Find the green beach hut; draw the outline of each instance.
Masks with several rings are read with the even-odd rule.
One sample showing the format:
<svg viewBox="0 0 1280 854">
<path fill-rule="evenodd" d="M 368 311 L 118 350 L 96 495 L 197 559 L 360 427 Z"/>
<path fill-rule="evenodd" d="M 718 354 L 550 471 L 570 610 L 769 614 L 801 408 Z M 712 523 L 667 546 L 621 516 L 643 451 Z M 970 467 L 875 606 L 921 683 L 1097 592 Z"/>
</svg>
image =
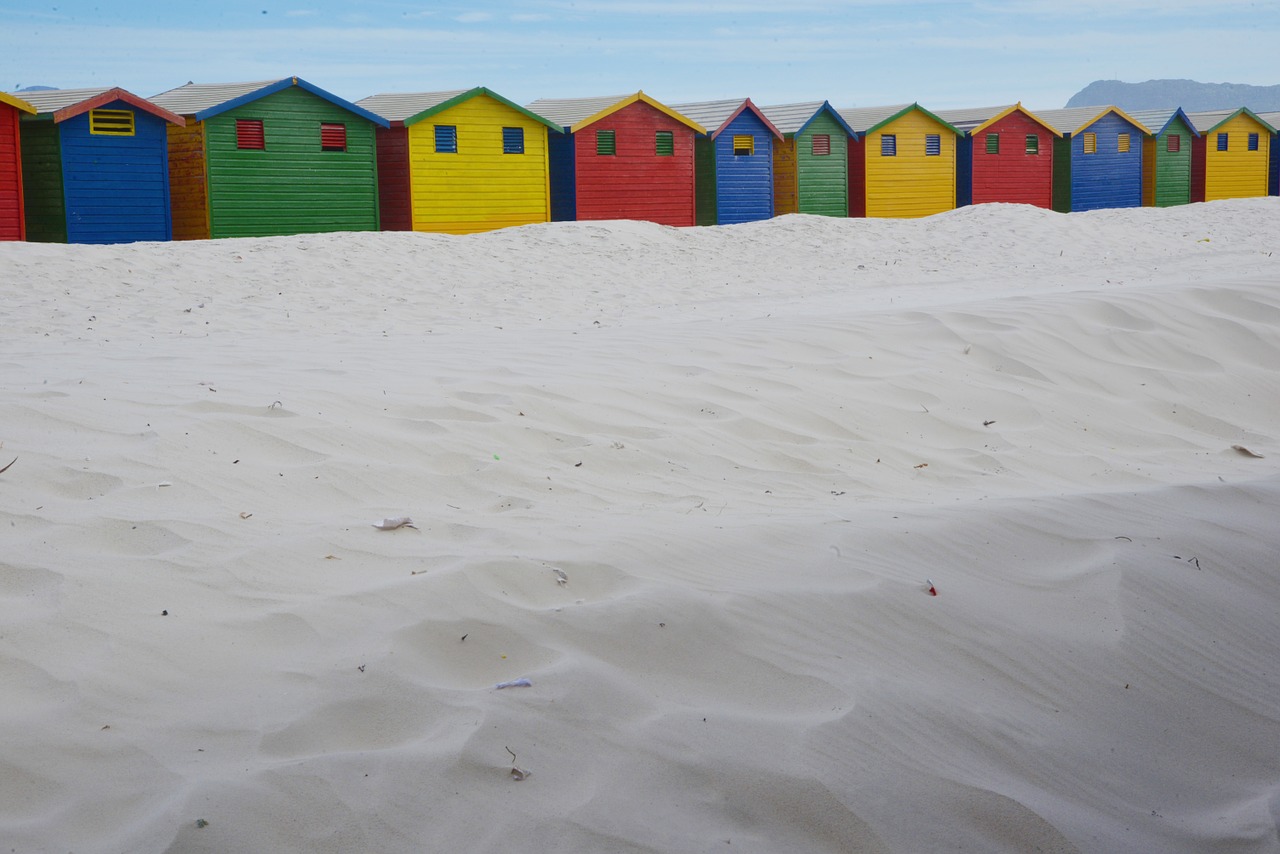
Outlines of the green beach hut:
<svg viewBox="0 0 1280 854">
<path fill-rule="evenodd" d="M 1138 111 L 1130 114 L 1137 121 L 1152 131 L 1152 135 L 1143 139 L 1143 206 L 1165 207 L 1191 203 L 1193 139 L 1200 137 L 1190 119 L 1180 107 L 1171 109 Z"/>
</svg>

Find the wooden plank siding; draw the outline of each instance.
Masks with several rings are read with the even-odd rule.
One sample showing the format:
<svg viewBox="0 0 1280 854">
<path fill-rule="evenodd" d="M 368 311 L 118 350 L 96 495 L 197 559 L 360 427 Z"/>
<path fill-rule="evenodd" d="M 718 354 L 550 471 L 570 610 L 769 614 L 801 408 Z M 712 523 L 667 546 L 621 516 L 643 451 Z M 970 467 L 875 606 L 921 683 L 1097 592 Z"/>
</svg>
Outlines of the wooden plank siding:
<svg viewBox="0 0 1280 854">
<path fill-rule="evenodd" d="M 774 175 L 774 199 L 775 215 L 793 214 L 799 212 L 799 196 L 796 142 L 794 138 L 785 138 L 775 144 L 773 169 Z"/>
<path fill-rule="evenodd" d="M 875 128 L 860 138 L 865 160 L 865 215 L 871 217 L 922 217 L 955 209 L 957 133 L 921 110 L 911 109 L 892 121 Z M 886 156 L 883 139 L 887 133 L 895 137 L 895 154 Z M 939 147 L 937 154 L 928 154 L 926 140 L 928 135 L 937 135 Z"/>
<path fill-rule="evenodd" d="M 462 234 L 549 221 L 550 217 L 548 167 L 547 126 L 485 95 L 477 95 L 407 127 L 414 230 Z M 444 153 L 435 151 L 435 126 L 454 126 L 457 134 L 456 152 Z M 503 128 L 520 128 L 523 132 L 523 153 L 504 153 Z"/>
<path fill-rule="evenodd" d="M 58 127 L 51 118 L 24 119 L 20 125 L 24 195 L 24 211 L 26 223 L 26 240 L 33 242 L 67 243 L 67 226 L 63 184 L 61 138 Z"/>
<path fill-rule="evenodd" d="M 24 240 L 25 236 L 25 219 L 23 211 L 23 194 L 20 119 L 20 111 L 13 105 L 0 100 L 0 241 Z"/>
<path fill-rule="evenodd" d="M 197 121 L 184 126 L 170 125 L 168 131 L 170 200 L 173 240 L 206 239 L 210 237 L 208 198 L 206 180 L 207 165 L 205 160 L 204 125 Z"/>
<path fill-rule="evenodd" d="M 573 132 L 576 167 L 576 219 L 581 220 L 634 219 L 674 226 L 693 226 L 696 222 L 696 203 L 694 187 L 694 129 L 642 101 L 637 101 Z M 596 131 L 611 130 L 615 133 L 616 146 L 614 155 L 597 154 Z M 671 132 L 673 148 L 670 156 L 656 156 L 655 135 L 659 132 Z"/>
<path fill-rule="evenodd" d="M 1264 196 L 1268 195 L 1268 181 L 1271 129 L 1263 126 L 1259 121 L 1245 112 L 1238 112 L 1231 117 L 1210 127 L 1203 127 L 1196 114 L 1191 115 L 1201 133 L 1198 143 L 1203 152 L 1203 201 Z M 1219 150 L 1218 139 L 1220 134 L 1225 134 L 1226 150 Z M 1257 147 L 1251 150 L 1248 145 L 1251 135 L 1257 140 Z"/>
<path fill-rule="evenodd" d="M 848 133 L 830 114 L 823 112 L 815 117 L 803 130 L 794 136 L 797 173 L 798 213 L 842 217 L 848 217 Z M 827 146 L 815 148 L 815 136 L 827 138 Z"/>
<path fill-rule="evenodd" d="M 1052 207 L 1053 141 L 1057 136 L 1022 111 L 1014 111 L 995 123 L 976 132 L 969 141 L 971 146 L 971 200 L 972 204 L 993 203 L 1026 204 L 1048 209 Z M 987 138 L 995 136 L 997 152 L 992 151 Z M 1036 137 L 1034 152 L 1029 150 L 1028 137 Z"/>
<path fill-rule="evenodd" d="M 769 219 L 774 215 L 772 170 L 774 135 L 755 112 L 743 111 L 714 138 L 718 217 L 718 224 L 735 224 Z M 735 137 L 751 136 L 753 146 L 751 154 L 735 154 Z"/>
<path fill-rule="evenodd" d="M 1159 207 L 1167 207 L 1188 204 L 1191 200 L 1191 184 L 1192 156 L 1195 133 L 1181 118 L 1176 118 L 1165 126 L 1159 133 L 1144 140 L 1144 204 Z"/>
<path fill-rule="evenodd" d="M 211 237 L 245 237 L 345 231 L 378 231 L 378 218 L 375 125 L 300 87 L 289 87 L 204 119 Z M 237 149 L 236 119 L 263 121 L 265 149 Z M 322 151 L 320 144 L 320 123 L 345 123 L 347 151 Z"/>
<path fill-rule="evenodd" d="M 719 224 L 720 213 L 718 199 L 717 164 L 717 140 L 702 135 L 695 140 L 695 176 L 696 224 L 700 226 L 710 226 Z"/>
<path fill-rule="evenodd" d="M 1073 108 L 1062 110 L 1048 110 L 1037 114 L 1065 134 L 1054 144 L 1054 209 L 1065 212 L 1142 206 L 1143 200 L 1143 138 L 1148 135 L 1146 129 L 1115 108 Z M 1121 135 L 1128 135 L 1128 151 L 1121 151 Z"/>
<path fill-rule="evenodd" d="M 378 189 L 380 220 L 380 228 L 385 231 L 413 231 L 413 213 L 410 186 L 408 129 L 402 126 L 394 126 L 389 128 L 378 127 L 376 131 L 376 145 L 378 165 Z"/>
</svg>

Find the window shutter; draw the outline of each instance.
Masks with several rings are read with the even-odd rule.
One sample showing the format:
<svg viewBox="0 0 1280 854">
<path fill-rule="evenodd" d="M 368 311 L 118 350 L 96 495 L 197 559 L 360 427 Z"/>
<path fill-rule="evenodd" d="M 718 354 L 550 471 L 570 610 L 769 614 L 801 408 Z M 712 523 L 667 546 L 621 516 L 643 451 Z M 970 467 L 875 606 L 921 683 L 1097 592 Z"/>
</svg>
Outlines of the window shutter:
<svg viewBox="0 0 1280 854">
<path fill-rule="evenodd" d="M 598 130 L 596 133 L 596 154 L 602 156 L 612 156 L 616 155 L 616 138 L 615 131 L 611 130 Z"/>
<path fill-rule="evenodd" d="M 1130 135 L 1126 133 L 1118 134 L 1117 141 L 1117 151 L 1120 153 L 1126 153 L 1130 151 Z"/>
<path fill-rule="evenodd" d="M 655 151 L 658 156 L 673 156 L 674 152 L 674 139 L 672 131 L 656 131 L 655 138 Z"/>
<path fill-rule="evenodd" d="M 936 134 L 926 134 L 926 156 L 940 156 L 941 152 L 940 135 Z"/>
<path fill-rule="evenodd" d="M 321 123 L 320 127 L 321 141 L 321 150 L 343 152 L 347 151 L 347 144 L 346 125 L 341 123 Z"/>
<path fill-rule="evenodd" d="M 524 128 L 520 127 L 503 127 L 502 132 L 503 154 L 522 154 L 525 152 L 524 141 Z"/>
<path fill-rule="evenodd" d="M 1228 151 L 1228 133 L 1222 132 L 1217 134 L 1217 151 Z"/>
<path fill-rule="evenodd" d="M 1097 141 L 1095 133 L 1085 133 L 1083 137 L 1083 150 L 1084 154 L 1095 154 L 1097 150 Z"/>
<path fill-rule="evenodd" d="M 991 154 L 998 154 L 1000 149 L 1000 141 L 998 133 L 988 133 L 986 136 L 986 153 Z"/>
<path fill-rule="evenodd" d="M 458 153 L 457 127 L 453 125 L 434 125 L 435 149 L 435 153 Z"/>
<path fill-rule="evenodd" d="M 831 152 L 830 138 L 830 134 L 814 134 L 811 139 L 812 144 L 811 149 L 812 156 L 829 156 Z"/>
<path fill-rule="evenodd" d="M 89 111 L 90 135 L 131 136 L 135 135 L 134 113 L 129 110 L 106 110 L 97 109 Z"/>
<path fill-rule="evenodd" d="M 1029 155 L 1038 155 L 1039 151 L 1039 138 L 1037 134 L 1028 134 L 1026 137 L 1026 143 L 1025 152 Z"/>
<path fill-rule="evenodd" d="M 1260 142 L 1258 133 L 1250 133 L 1248 139 L 1248 151 L 1258 151 Z"/>
<path fill-rule="evenodd" d="M 237 119 L 236 123 L 237 149 L 264 150 L 265 146 L 264 124 L 262 120 L 249 120 Z"/>
<path fill-rule="evenodd" d="M 733 152 L 735 156 L 750 156 L 754 154 L 754 136 L 749 135 L 734 135 L 733 140 Z"/>
<path fill-rule="evenodd" d="M 896 134 L 882 134 L 881 139 L 881 156 L 896 156 Z"/>
<path fill-rule="evenodd" d="M 1180 151 L 1181 136 L 1178 134 L 1169 134 L 1166 139 L 1166 151 L 1175 153 Z"/>
</svg>

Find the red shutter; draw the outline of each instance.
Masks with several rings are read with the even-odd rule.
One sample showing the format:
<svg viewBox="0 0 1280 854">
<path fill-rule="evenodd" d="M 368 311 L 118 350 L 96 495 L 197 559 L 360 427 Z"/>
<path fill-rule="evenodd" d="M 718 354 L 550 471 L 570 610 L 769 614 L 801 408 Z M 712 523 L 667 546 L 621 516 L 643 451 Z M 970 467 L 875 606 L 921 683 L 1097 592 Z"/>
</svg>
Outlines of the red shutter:
<svg viewBox="0 0 1280 854">
<path fill-rule="evenodd" d="M 242 149 L 265 149 L 265 144 L 264 128 L 262 120 L 236 120 L 237 148 Z"/>
<path fill-rule="evenodd" d="M 321 123 L 321 148 L 325 151 L 346 151 L 347 145 L 345 124 L 337 123 Z"/>
<path fill-rule="evenodd" d="M 826 134 L 815 134 L 812 138 L 812 156 L 829 156 L 831 152 L 830 141 L 830 135 Z"/>
</svg>

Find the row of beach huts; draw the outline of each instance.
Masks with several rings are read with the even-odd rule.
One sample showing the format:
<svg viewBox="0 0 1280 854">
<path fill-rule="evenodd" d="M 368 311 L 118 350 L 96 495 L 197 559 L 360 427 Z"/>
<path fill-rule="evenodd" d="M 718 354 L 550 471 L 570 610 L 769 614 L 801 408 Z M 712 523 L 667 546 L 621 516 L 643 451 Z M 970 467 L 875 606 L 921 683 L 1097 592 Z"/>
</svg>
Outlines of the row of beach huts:
<svg viewBox="0 0 1280 854">
<path fill-rule="evenodd" d="M 1019 105 L 933 112 L 917 104 L 841 110 L 824 101 L 758 107 L 749 98 L 667 105 L 644 94 L 515 103 L 488 89 L 373 96 L 351 103 L 295 76 L 278 80 L 218 85 L 190 83 L 148 98 L 117 88 L 0 92 L 0 240 L 97 243 L 261 236 L 338 231 L 409 230 L 460 234 L 549 221 L 632 219 L 682 226 L 742 223 L 792 213 L 847 217 L 920 217 L 980 202 L 1022 203 L 1064 212 L 1196 202 L 1278 194 L 1279 114 L 1241 109 L 1187 113 L 1178 108 L 1128 113 L 1114 106 L 1033 111 Z"/>
</svg>

